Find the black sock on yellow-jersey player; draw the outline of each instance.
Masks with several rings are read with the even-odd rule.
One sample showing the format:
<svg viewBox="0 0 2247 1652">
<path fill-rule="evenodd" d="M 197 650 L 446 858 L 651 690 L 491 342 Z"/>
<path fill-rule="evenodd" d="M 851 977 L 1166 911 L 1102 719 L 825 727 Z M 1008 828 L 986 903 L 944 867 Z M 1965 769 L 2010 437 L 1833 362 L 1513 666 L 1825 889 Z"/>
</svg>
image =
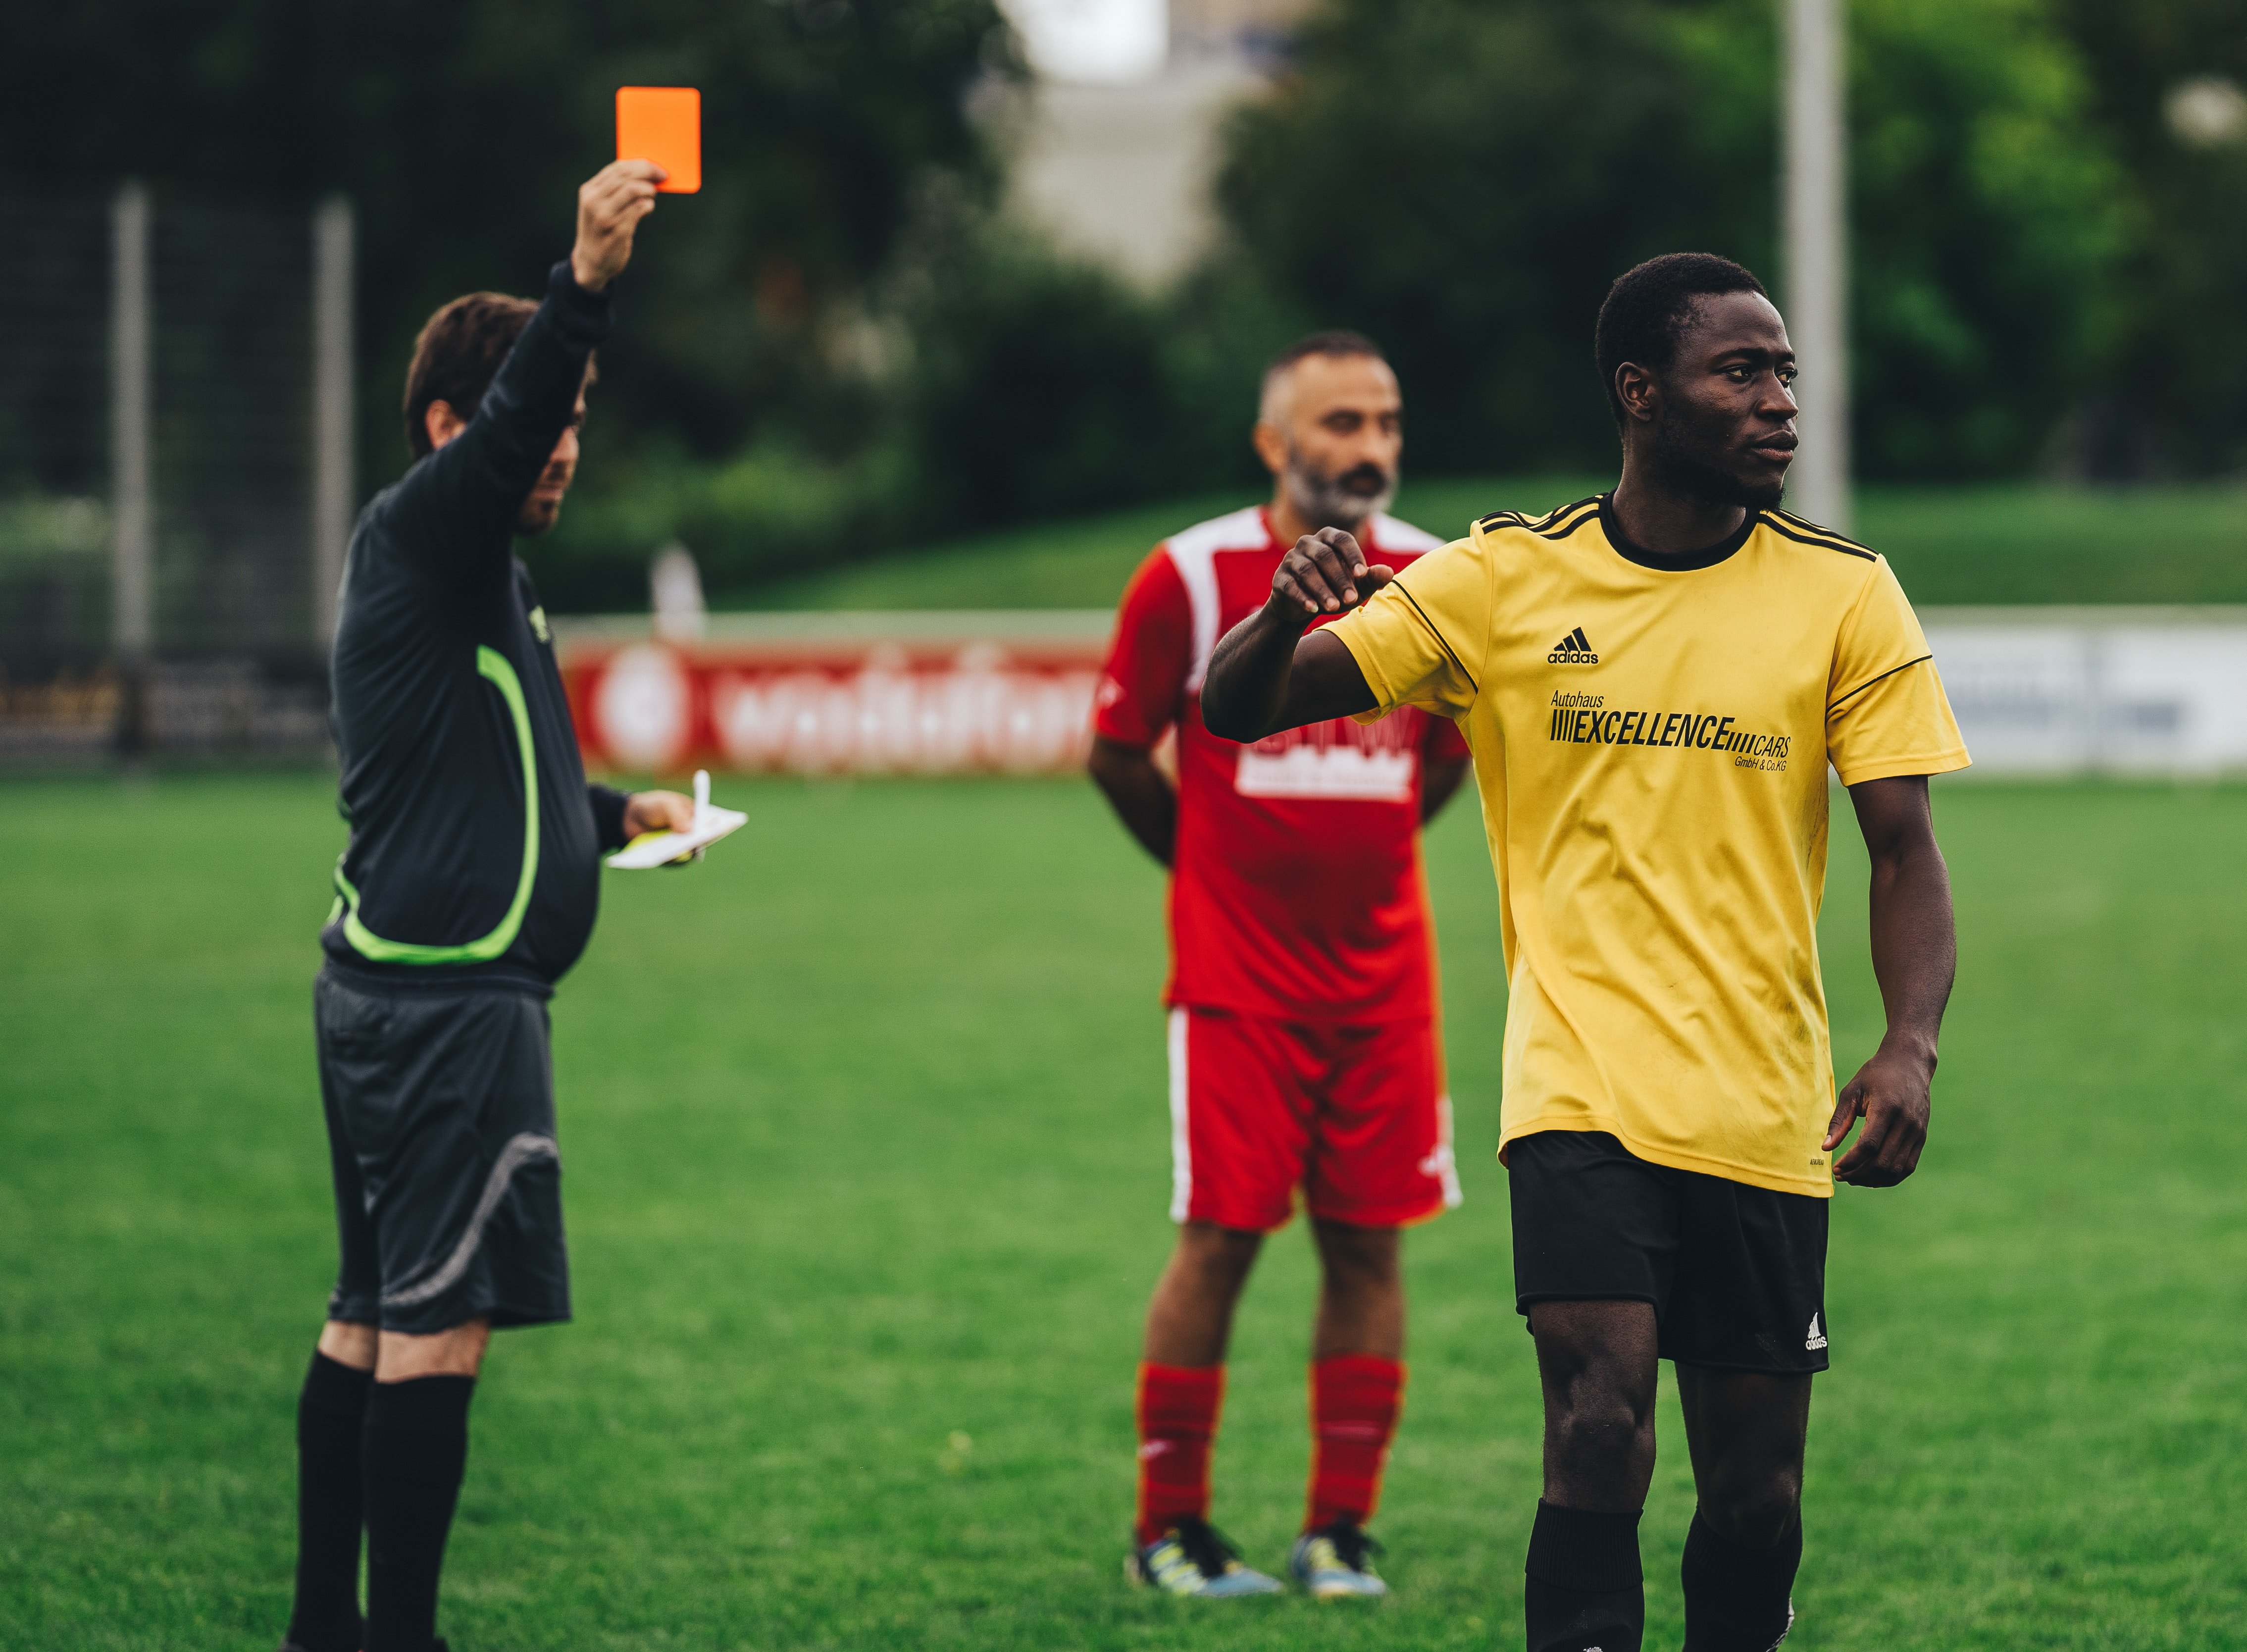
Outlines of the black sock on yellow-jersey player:
<svg viewBox="0 0 2247 1652">
<path fill-rule="evenodd" d="M 1658 1361 L 1674 1362 L 1698 1497 L 1682 1566 L 1689 1652 L 1769 1652 L 1792 1623 L 1810 1380 L 1829 1360 L 1824 1256 L 1833 1182 L 1890 1186 L 1913 1172 L 1926 1136 L 1936 1038 L 1956 962 L 1948 877 L 1932 829 L 1927 778 L 1968 762 L 1922 631 L 1886 562 L 1868 549 L 1777 509 L 1795 443 L 1794 357 L 1779 314 L 1746 270 L 1708 255 L 1670 255 L 1621 276 L 1601 311 L 1595 348 L 1623 443 L 1616 488 L 1535 519 L 1501 511 L 1395 575 L 1339 531 L 1306 536 L 1281 564 L 1267 605 L 1219 642 L 1201 701 L 1208 727 L 1237 741 L 1344 713 L 1372 720 L 1407 704 L 1456 719 L 1474 753 L 1509 964 L 1500 1148 L 1511 1180 L 1517 1304 L 1535 1339 L 1545 1401 L 1544 1482 L 1526 1558 L 1526 1617 L 1531 1652 L 1622 1652 L 1641 1646 L 1644 1613 L 1636 1530 L 1652 1467 Z M 1845 787 L 1871 855 L 1870 945 L 1888 1022 L 1880 1047 L 1835 1096 L 1815 929 L 1825 877 L 1830 766 Z M 1337 624 L 1303 633 L 1305 615 L 1352 611 Z M 1832 1157 L 1860 1116 L 1865 1129 L 1838 1162 Z"/>
</svg>

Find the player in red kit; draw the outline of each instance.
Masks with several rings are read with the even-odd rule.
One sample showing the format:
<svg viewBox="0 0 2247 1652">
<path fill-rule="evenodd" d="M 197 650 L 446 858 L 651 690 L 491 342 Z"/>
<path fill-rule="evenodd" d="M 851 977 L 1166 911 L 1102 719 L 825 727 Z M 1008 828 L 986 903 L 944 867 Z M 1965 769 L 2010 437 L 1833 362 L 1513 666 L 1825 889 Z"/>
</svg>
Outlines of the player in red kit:
<svg viewBox="0 0 2247 1652">
<path fill-rule="evenodd" d="M 1209 1472 L 1233 1309 L 1265 1237 L 1306 1205 L 1323 1268 L 1310 1371 L 1314 1454 L 1305 1527 L 1289 1559 L 1296 1580 L 1322 1599 L 1384 1594 L 1367 1533 L 1404 1387 L 1399 1230 L 1458 1202 L 1438 1026 L 1432 935 L 1419 859 L 1418 832 L 1464 779 L 1468 750 L 1451 721 L 1416 711 L 1368 726 L 1342 718 L 1244 747 L 1209 734 L 1198 709 L 1201 680 L 1217 638 L 1265 603 L 1286 548 L 1324 526 L 1348 529 L 1374 559 L 1398 570 L 1441 541 L 1382 513 L 1395 488 L 1403 436 L 1397 380 L 1372 343 L 1352 333 L 1320 333 L 1285 351 L 1267 371 L 1254 445 L 1276 481 L 1272 502 L 1199 524 L 1158 545 L 1127 590 L 1096 703 L 1091 774 L 1135 838 L 1171 870 L 1168 1043 L 1177 1246 L 1150 1304 L 1138 1391 L 1140 1486 L 1132 1577 L 1175 1594 L 1220 1597 L 1277 1592 L 1278 1580 L 1246 1567 L 1208 1523 Z M 1176 732 L 1176 787 L 1153 759 L 1158 742 Z"/>
</svg>

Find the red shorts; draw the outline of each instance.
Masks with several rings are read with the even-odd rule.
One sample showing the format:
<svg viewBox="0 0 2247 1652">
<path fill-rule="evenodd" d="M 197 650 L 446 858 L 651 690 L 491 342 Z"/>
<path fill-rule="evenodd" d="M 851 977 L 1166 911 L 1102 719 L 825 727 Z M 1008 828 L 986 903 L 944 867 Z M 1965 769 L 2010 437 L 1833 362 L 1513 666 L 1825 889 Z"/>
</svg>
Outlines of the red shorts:
<svg viewBox="0 0 2247 1652">
<path fill-rule="evenodd" d="M 1208 1008 L 1174 1007 L 1170 1013 L 1169 1040 L 1174 1184 L 1171 1218 L 1265 1232 L 1286 1225 L 1299 1187 L 1313 1216 L 1364 1226 L 1393 1227 L 1428 1219 L 1460 1202 L 1438 1031 L 1432 1019 L 1347 1025 L 1288 1022 Z"/>
</svg>

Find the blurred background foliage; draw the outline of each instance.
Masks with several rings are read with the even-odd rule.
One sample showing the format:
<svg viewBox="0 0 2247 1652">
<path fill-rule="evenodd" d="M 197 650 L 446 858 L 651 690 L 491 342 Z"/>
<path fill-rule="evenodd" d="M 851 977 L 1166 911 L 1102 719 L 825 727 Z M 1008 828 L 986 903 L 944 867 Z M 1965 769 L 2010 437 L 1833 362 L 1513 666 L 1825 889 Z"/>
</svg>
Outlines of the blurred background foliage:
<svg viewBox="0 0 2247 1652">
<path fill-rule="evenodd" d="M 2247 469 L 2247 145 L 2239 140 L 2239 88 L 2247 85 L 2247 9 L 2237 0 L 2066 0 L 2056 9 L 2091 83 L 2093 130 L 2123 173 L 2122 209 L 2129 233 L 2111 298 L 2114 326 L 2093 387 L 2125 414 L 2114 464 L 2126 470 L 2148 464 L 2189 474 L 2236 474 Z M 2223 130 L 2227 89 L 2233 125 Z"/>
<path fill-rule="evenodd" d="M 611 92 L 623 82 L 699 84 L 706 95 L 706 190 L 662 206 L 625 290 L 589 432 L 592 460 L 540 573 L 557 608 L 640 606 L 649 552 L 681 538 L 721 602 L 816 566 L 1012 522 L 1256 483 L 1245 440 L 1261 358 L 1308 325 L 1359 326 L 1394 353 L 1410 397 L 1412 467 L 1421 474 L 1593 471 L 1612 464 L 1613 436 L 1588 358 L 1590 323 L 1608 279 L 1638 257 L 1690 245 L 1740 256 L 1785 293 L 1776 259 L 1776 5 L 1760 0 L 1327 0 L 1299 33 L 1274 84 L 1226 123 L 1216 191 L 1226 232 L 1198 269 L 1157 291 L 1060 252 L 1004 209 L 1008 101 L 1024 71 L 992 0 L 595 0 L 558 9 L 509 1 L 88 0 L 0 12 L 0 174 L 18 188 L 104 191 L 127 174 L 205 195 L 352 196 L 361 232 L 362 480 L 370 491 L 404 468 L 395 399 L 414 330 L 436 303 L 475 286 L 530 290 L 567 242 L 571 189 L 611 152 Z M 2238 473 L 2247 460 L 2247 146 L 2177 112 L 2196 77 L 2247 78 L 2247 12 L 2234 0 L 1851 0 L 1857 451 L 1868 479 L 1936 483 L 2052 474 L 2102 481 Z"/>
</svg>

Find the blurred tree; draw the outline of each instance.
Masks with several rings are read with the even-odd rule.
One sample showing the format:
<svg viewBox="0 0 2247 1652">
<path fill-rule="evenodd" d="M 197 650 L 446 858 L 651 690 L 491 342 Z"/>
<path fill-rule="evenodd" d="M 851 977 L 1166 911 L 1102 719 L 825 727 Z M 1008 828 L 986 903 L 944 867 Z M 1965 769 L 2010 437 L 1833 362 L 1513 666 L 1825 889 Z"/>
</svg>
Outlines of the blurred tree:
<svg viewBox="0 0 2247 1652">
<path fill-rule="evenodd" d="M 2236 0 L 2065 0 L 2064 10 L 2094 84 L 2097 118 L 2130 169 L 2134 231 L 2121 289 L 2122 312 L 2104 369 L 2108 400 L 2082 434 L 2081 465 L 2093 474 L 2127 480 L 2155 461 L 2196 472 L 2247 472 L 2247 10 Z"/>
<path fill-rule="evenodd" d="M 1041 234 L 973 211 L 958 215 L 925 240 L 886 307 L 907 355 L 902 378 L 904 438 L 919 467 L 918 504 L 948 521 L 985 522 L 1024 519 L 1093 504 L 1113 504 L 1264 478 L 1249 443 L 1263 363 L 1307 324 L 1272 301 L 1258 283 L 1222 263 L 1195 272 L 1171 293 L 1151 297 L 1106 270 L 1056 251 Z"/>
<path fill-rule="evenodd" d="M 1173 437 L 1160 363 L 1160 324 L 1157 306 L 1099 269 L 1057 257 L 1042 242 L 1001 226 L 973 226 L 901 297 L 898 311 L 913 351 L 904 413 L 921 471 L 916 493 L 922 506 L 940 520 L 995 522 L 1051 514 L 1095 499 L 1144 496 L 1176 487 L 1169 474 Z"/>
<path fill-rule="evenodd" d="M 1609 281 L 1629 264 L 1662 251 L 1695 246 L 1767 264 L 1772 195 L 1769 30 L 1739 29 L 1740 50 L 1762 60 L 1759 75 L 1720 77 L 1745 106 L 1731 106 L 1688 72 L 1696 8 L 1640 0 L 1328 0 L 1300 35 L 1294 72 L 1269 98 L 1243 108 L 1232 123 L 1218 193 L 1258 274 L 1324 324 L 1363 329 L 1390 352 L 1408 394 L 1409 448 L 1417 468 L 1472 472 L 1605 461 L 1615 443 L 1605 399 L 1590 365 L 1591 324 Z"/>
<path fill-rule="evenodd" d="M 1855 0 L 1851 8 L 1852 259 L 1855 423 L 1860 470 L 1868 476 L 1948 480 L 2022 471 L 2034 463 L 2064 415 L 2090 390 L 2118 319 L 2114 276 L 2127 236 L 2124 174 L 2088 118 L 2092 92 L 2080 58 L 2046 0 Z"/>
<path fill-rule="evenodd" d="M 1199 272 L 1177 293 L 1151 297 L 1100 267 L 1069 257 L 1021 225 L 939 191 L 922 206 L 859 328 L 866 390 L 878 409 L 866 441 L 845 453 L 816 453 L 787 432 L 762 434 L 723 461 L 702 461 L 660 442 L 603 464 L 604 486 L 572 504 L 553 541 L 540 549 L 542 590 L 565 590 L 578 605 L 620 608 L 640 601 L 640 565 L 616 550 L 682 540 L 696 550 L 708 589 L 721 598 L 748 595 L 761 581 L 800 571 L 806 562 L 932 542 L 960 530 L 1239 483 L 1253 491 L 1265 482 L 1248 441 L 1262 362 L 1304 328 L 1301 317 L 1274 308 L 1262 286 L 1227 266 Z"/>
<path fill-rule="evenodd" d="M 1777 172 L 1773 19 L 1771 0 L 1424 0 L 1402 10 L 1378 0 L 1329 0 L 1302 33 L 1294 76 L 1233 123 L 1219 197 L 1251 264 L 1274 288 L 1332 324 L 1362 326 L 1390 349 L 1407 383 L 1417 461 L 1452 470 L 1608 463 L 1615 439 L 1588 352 L 1592 319 L 1613 276 L 1656 252 L 1692 248 L 1737 256 L 1785 290 L 1772 252 Z M 2067 399 L 2086 385 L 2107 317 L 2106 272 L 2120 247 L 2119 175 L 2084 121 L 2089 91 L 2045 0 L 1856 0 L 1851 8 L 1854 329 L 1859 449 L 1868 474 L 1970 475 L 2017 469 L 2031 461 Z"/>
<path fill-rule="evenodd" d="M 270 0 L 92 0 L 76 9 L 13 8 L 0 15 L 0 174 L 36 188 L 99 195 L 128 174 L 202 195 L 352 195 L 360 227 L 362 485 L 371 492 L 405 466 L 396 404 L 413 333 L 437 303 L 479 286 L 530 291 L 568 243 L 573 187 L 612 154 L 611 96 L 618 84 L 697 84 L 704 92 L 705 190 L 661 202 L 618 298 L 625 323 L 604 352 L 584 481 L 540 558 L 542 590 L 557 608 L 638 606 L 649 552 L 675 536 L 694 550 L 720 601 L 815 560 L 938 537 L 963 528 L 1122 501 L 1242 472 L 1258 364 L 1287 331 L 1255 283 L 1205 275 L 1182 312 L 1048 249 L 994 217 L 1001 161 L 969 94 L 1020 70 L 993 0 L 602 0 L 554 9 L 513 0 L 351 0 L 311 8 Z"/>
<path fill-rule="evenodd" d="M 663 201 L 619 301 L 630 319 L 610 352 L 598 420 L 605 436 L 665 437 L 692 453 L 726 454 L 775 417 L 814 445 L 857 440 L 864 413 L 830 365 L 847 343 L 856 294 L 884 269 L 915 192 L 933 171 L 987 193 L 997 168 L 964 104 L 968 85 L 989 66 L 1009 67 L 1013 51 L 991 0 L 616 0 L 546 6 L 516 0 L 356 0 L 312 6 L 277 0 L 87 0 L 0 10 L 0 171 L 37 189 L 104 190 L 126 174 L 209 193 L 350 194 L 359 212 L 365 482 L 375 486 L 403 468 L 396 400 L 413 332 L 434 305 L 466 289 L 535 290 L 548 263 L 568 250 L 574 186 L 613 155 L 612 92 L 618 84 L 693 84 L 704 91 L 705 189 Z"/>
</svg>

